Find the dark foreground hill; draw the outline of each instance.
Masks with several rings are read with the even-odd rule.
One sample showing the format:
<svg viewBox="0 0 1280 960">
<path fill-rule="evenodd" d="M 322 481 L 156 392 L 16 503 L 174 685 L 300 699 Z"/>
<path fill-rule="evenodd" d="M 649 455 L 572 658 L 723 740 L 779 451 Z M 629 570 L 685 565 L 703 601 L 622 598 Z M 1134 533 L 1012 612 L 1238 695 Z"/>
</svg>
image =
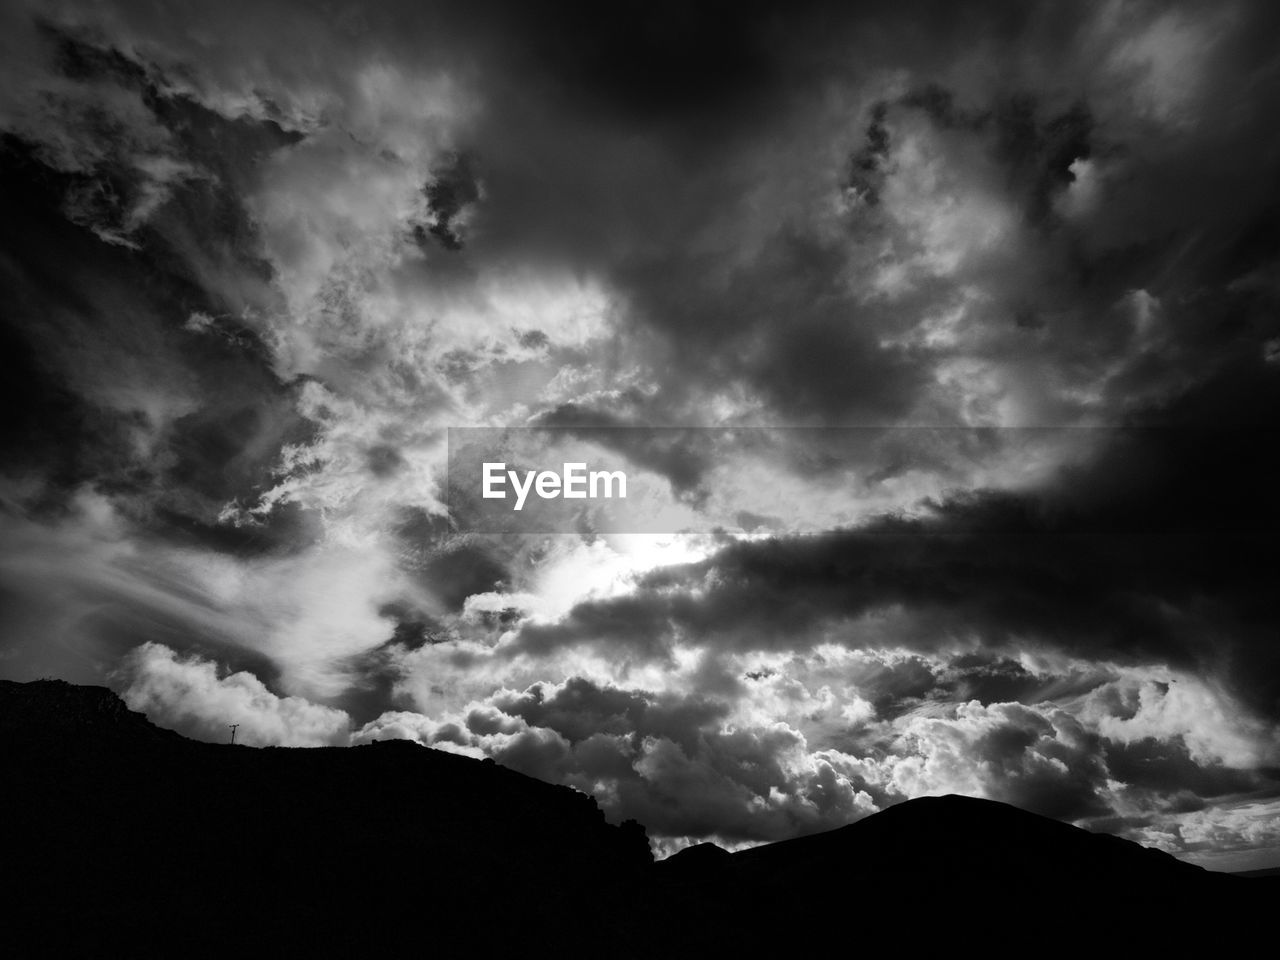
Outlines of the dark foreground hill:
<svg viewBox="0 0 1280 960">
<path fill-rule="evenodd" d="M 641 827 L 608 825 L 591 798 L 487 763 L 394 741 L 354 748 L 263 749 L 196 743 L 152 725 L 106 690 L 55 682 L 0 683 L 0 917 L 10 955 L 219 956 L 285 951 L 288 955 L 375 956 L 545 955 L 592 956 L 786 955 L 838 948 L 844 953 L 896 947 L 909 953 L 988 946 L 1004 954 L 1071 948 L 1099 951 L 1213 939 L 1218 948 L 1252 930 L 1266 930 L 1273 884 L 1212 874 L 1124 840 L 1089 833 L 997 803 L 954 797 L 910 801 L 837 831 L 730 854 L 706 844 L 654 865 Z"/>
</svg>

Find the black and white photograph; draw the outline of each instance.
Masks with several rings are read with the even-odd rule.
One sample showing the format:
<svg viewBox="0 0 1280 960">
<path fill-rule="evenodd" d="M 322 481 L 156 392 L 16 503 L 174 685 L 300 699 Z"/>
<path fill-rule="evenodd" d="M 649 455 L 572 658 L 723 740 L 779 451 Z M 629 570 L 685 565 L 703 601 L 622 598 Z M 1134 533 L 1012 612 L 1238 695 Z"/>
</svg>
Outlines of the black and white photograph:
<svg viewBox="0 0 1280 960">
<path fill-rule="evenodd" d="M 1267 955 L 1280 894 L 1280 6 L 1267 0 L 645 0 L 0 0 L 0 951 L 16 957 L 635 957 Z"/>
</svg>

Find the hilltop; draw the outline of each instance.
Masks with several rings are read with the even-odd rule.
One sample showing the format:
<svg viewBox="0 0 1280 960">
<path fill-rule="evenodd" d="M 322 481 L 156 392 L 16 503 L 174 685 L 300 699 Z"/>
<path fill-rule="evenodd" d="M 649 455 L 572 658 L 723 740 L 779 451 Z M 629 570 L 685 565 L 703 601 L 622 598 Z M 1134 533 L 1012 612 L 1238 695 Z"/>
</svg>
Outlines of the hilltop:
<svg viewBox="0 0 1280 960">
<path fill-rule="evenodd" d="M 755 955 L 827 943 L 946 945 L 959 929 L 1016 938 L 1047 936 L 1058 946 L 1097 944 L 1099 937 L 1150 945 L 1154 937 L 1179 941 L 1212 931 L 1222 937 L 1261 923 L 1275 882 L 1216 875 L 1127 841 L 1086 831 L 991 801 L 952 796 L 908 801 L 838 830 L 732 853 L 704 843 L 654 865 L 642 826 L 608 824 L 593 799 L 570 788 L 543 783 L 494 764 L 397 741 L 347 748 L 255 748 L 190 741 L 133 713 L 109 690 L 50 681 L 21 684 L 0 681 L 0 760 L 7 775 L 0 805 L 0 854 L 6 864 L 0 896 L 11 912 L 10 934 L 34 956 L 70 952 L 195 955 L 279 949 L 295 953 L 368 956 L 388 952 L 507 953 L 511 947 L 597 956 L 667 956 L 728 950 Z"/>
</svg>

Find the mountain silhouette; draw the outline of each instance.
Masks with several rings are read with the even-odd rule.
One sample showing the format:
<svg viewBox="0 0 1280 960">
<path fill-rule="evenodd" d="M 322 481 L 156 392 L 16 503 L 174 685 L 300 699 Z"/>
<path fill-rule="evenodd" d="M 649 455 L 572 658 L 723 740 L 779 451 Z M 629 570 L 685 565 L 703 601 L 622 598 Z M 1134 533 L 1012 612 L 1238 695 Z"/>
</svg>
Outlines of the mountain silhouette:
<svg viewBox="0 0 1280 960">
<path fill-rule="evenodd" d="M 843 828 L 729 854 L 694 846 L 656 865 L 654 872 L 664 874 L 670 902 L 703 903 L 699 930 L 738 926 L 744 917 L 785 916 L 788 927 L 831 931 L 832 918 L 845 916 L 859 931 L 855 939 L 885 946 L 940 947 L 956 936 L 972 945 L 993 934 L 1021 951 L 1037 943 L 1057 949 L 1092 950 L 1123 945 L 1133 949 L 1233 941 L 1266 927 L 1270 901 L 1280 889 L 1280 884 L 1212 872 L 1115 836 L 1094 833 L 994 801 L 951 795 L 908 800 Z M 765 928 L 750 942 L 760 952 L 785 948 L 786 939 Z"/>
<path fill-rule="evenodd" d="M 12 955 L 223 956 L 279 950 L 295 955 L 345 956 L 558 953 L 587 956 L 771 955 L 829 946 L 936 949 L 959 943 L 1098 948 L 1103 944 L 1187 943 L 1195 936 L 1232 937 L 1263 927 L 1277 881 L 1217 875 L 1116 837 L 1094 834 L 999 803 L 956 796 L 910 800 L 841 829 L 733 853 L 702 843 L 655 865 L 642 826 L 608 824 L 592 797 L 480 761 L 395 740 L 350 748 L 256 748 L 196 742 L 156 727 L 105 689 L 52 681 L 0 682 L 0 762 L 5 775 L 0 807 L 0 893 Z"/>
</svg>

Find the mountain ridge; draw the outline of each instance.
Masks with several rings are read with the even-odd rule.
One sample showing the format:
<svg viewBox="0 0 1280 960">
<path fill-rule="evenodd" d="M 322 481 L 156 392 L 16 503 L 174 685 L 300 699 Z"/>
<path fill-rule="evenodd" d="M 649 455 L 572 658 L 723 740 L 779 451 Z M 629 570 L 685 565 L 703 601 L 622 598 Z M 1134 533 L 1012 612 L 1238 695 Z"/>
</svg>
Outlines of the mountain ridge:
<svg viewBox="0 0 1280 960">
<path fill-rule="evenodd" d="M 1029 933 L 1046 905 L 1085 897 L 1104 906 L 1108 936 L 1152 936 L 1140 918 L 1156 911 L 1228 910 L 1239 926 L 1265 914 L 1255 901 L 1271 883 L 1216 874 L 1119 838 L 1092 833 L 1000 803 L 957 795 L 910 800 L 835 830 L 731 853 L 703 843 L 654 864 L 642 826 L 609 824 L 594 799 L 568 787 L 544 783 L 494 764 L 394 740 L 357 747 L 261 748 L 193 742 L 130 711 L 110 690 L 49 681 L 21 684 L 0 680 L 0 762 L 10 776 L 0 799 L 0 851 L 9 862 L 0 896 L 31 924 L 26 931 L 72 953 L 127 945 L 134 955 L 156 952 L 191 930 L 206 930 L 205 941 L 187 944 L 188 954 L 286 946 L 325 955 L 401 950 L 425 929 L 434 944 L 483 954 L 538 929 L 572 930 L 584 942 L 609 942 L 615 956 L 669 955 L 672 948 L 754 954 L 787 947 L 787 930 L 824 929 L 856 899 L 859 911 L 887 923 L 905 923 L 920 908 L 942 923 L 966 925 L 998 908 L 1004 927 Z M 762 917 L 775 918 L 766 930 L 753 925 Z M 208 933 L 211 915 L 226 921 Z"/>
</svg>

